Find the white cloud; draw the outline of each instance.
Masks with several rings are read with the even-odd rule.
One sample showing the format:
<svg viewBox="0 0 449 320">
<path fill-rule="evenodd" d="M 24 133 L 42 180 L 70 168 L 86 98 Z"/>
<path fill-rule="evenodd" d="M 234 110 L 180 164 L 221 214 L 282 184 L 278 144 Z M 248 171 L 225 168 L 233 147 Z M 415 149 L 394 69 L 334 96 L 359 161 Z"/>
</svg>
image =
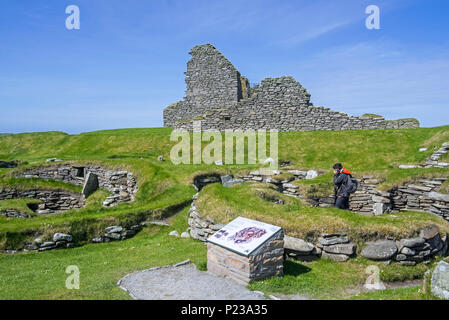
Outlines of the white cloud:
<svg viewBox="0 0 449 320">
<path fill-rule="evenodd" d="M 333 23 L 328 25 L 318 26 L 316 28 L 304 31 L 298 34 L 288 38 L 272 43 L 272 45 L 296 45 L 306 41 L 314 39 L 333 31 L 350 23 L 349 19 L 348 21 L 344 21 Z"/>
</svg>

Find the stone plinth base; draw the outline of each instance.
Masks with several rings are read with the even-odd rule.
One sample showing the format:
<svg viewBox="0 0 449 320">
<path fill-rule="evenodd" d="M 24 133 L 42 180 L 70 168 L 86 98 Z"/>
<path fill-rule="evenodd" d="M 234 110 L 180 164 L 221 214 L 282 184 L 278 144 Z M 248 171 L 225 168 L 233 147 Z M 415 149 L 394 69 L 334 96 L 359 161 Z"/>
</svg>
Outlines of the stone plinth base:
<svg viewBox="0 0 449 320">
<path fill-rule="evenodd" d="M 241 284 L 245 285 L 252 280 L 258 280 L 274 276 L 283 276 L 283 260 L 284 248 L 283 233 L 281 229 L 279 233 L 265 243 L 249 256 L 244 256 L 209 242 L 207 245 L 208 249 L 207 258 L 207 264 L 208 272 L 218 276 L 229 278 Z"/>
</svg>

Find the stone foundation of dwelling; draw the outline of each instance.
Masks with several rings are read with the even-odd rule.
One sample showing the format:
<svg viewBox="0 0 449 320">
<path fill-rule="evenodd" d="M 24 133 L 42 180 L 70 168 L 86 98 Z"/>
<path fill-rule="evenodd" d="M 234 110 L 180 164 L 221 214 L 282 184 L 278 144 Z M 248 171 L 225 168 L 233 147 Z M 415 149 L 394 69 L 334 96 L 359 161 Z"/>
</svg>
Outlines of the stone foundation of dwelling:
<svg viewBox="0 0 449 320">
<path fill-rule="evenodd" d="M 42 201 L 42 204 L 37 204 L 33 211 L 34 211 L 38 214 L 48 214 L 57 213 L 73 209 L 84 207 L 84 199 L 80 193 L 72 192 L 64 190 L 45 190 L 39 189 L 23 190 L 12 188 L 4 188 L 0 190 L 0 200 L 5 200 L 23 198 L 37 199 Z M 28 214 L 14 210 L 6 210 L 2 213 L 7 217 L 24 218 L 30 218 L 32 217 Z"/>
<path fill-rule="evenodd" d="M 418 211 L 430 213 L 437 215 L 442 218 L 449 221 L 449 195 L 439 193 L 441 186 L 447 179 L 443 177 L 439 178 L 425 179 L 421 179 L 414 183 L 404 184 L 403 186 L 395 187 L 387 191 L 378 190 L 377 187 L 380 182 L 371 176 L 364 176 L 359 181 L 359 185 L 358 189 L 350 198 L 350 210 L 357 213 L 365 215 L 379 215 L 385 213 L 392 213 L 406 211 Z M 326 197 L 317 197 L 306 200 L 313 206 L 328 207 L 332 207 L 335 200 L 333 194 Z"/>
<path fill-rule="evenodd" d="M 378 215 L 386 213 L 392 213 L 404 211 L 420 211 L 430 213 L 449 221 L 449 195 L 440 193 L 441 185 L 448 179 L 444 177 L 440 177 L 429 179 L 421 179 L 416 182 L 393 188 L 387 191 L 382 191 L 377 189 L 380 181 L 372 176 L 363 176 L 359 181 L 359 185 L 358 189 L 350 198 L 350 210 L 359 214 L 368 215 Z M 313 178 L 321 174 L 313 170 L 306 171 L 294 170 L 286 170 L 294 176 L 285 180 L 278 180 L 275 175 L 264 175 L 259 171 L 252 171 L 245 175 L 237 174 L 235 181 L 265 182 L 276 186 L 276 190 L 281 193 L 304 200 L 311 206 L 322 207 L 333 207 L 335 202 L 334 195 L 315 197 L 308 197 L 302 194 L 298 185 L 290 183 L 295 180 L 306 179 L 312 171 Z M 201 188 L 210 183 L 221 183 L 220 175 L 215 173 L 198 176 L 194 180 L 194 184 L 197 190 L 201 190 Z M 280 174 L 280 171 L 275 172 Z"/>
<path fill-rule="evenodd" d="M 59 233 L 55 233 L 52 238 L 45 241 L 40 237 L 35 238 L 32 242 L 26 243 L 23 247 L 17 248 L 9 248 L 5 250 L 6 253 L 13 254 L 21 251 L 22 252 L 36 251 L 40 252 L 58 249 L 72 248 L 77 247 L 71 234 Z M 91 239 L 90 243 L 99 243 L 123 240 L 130 238 L 138 233 L 146 223 L 144 222 L 128 227 L 116 226 L 110 226 L 104 229 L 104 232 L 99 236 Z"/>
<path fill-rule="evenodd" d="M 367 215 L 375 215 L 405 211 L 419 211 L 431 213 L 439 216 L 444 219 L 449 221 L 449 195 L 445 194 L 439 193 L 441 186 L 448 178 L 440 177 L 429 179 L 421 179 L 416 182 L 393 188 L 387 191 L 383 191 L 376 189 L 381 181 L 371 176 L 363 176 L 359 181 L 359 185 L 358 189 L 350 198 L 350 210 L 357 213 Z M 288 172 L 293 173 L 295 177 L 282 181 L 275 180 L 275 176 L 262 176 L 258 171 L 253 171 L 250 175 L 241 177 L 246 181 L 267 182 L 276 185 L 278 191 L 284 194 L 305 200 L 308 203 L 313 206 L 326 207 L 333 207 L 335 202 L 334 195 L 318 197 L 306 197 L 302 195 L 298 186 L 289 182 L 305 178 L 305 171 L 289 170 Z"/>
<path fill-rule="evenodd" d="M 61 181 L 63 182 L 86 187 L 87 178 L 90 174 L 96 176 L 98 187 L 109 191 L 112 194 L 104 201 L 103 205 L 108 207 L 116 205 L 123 202 L 133 201 L 138 188 L 136 179 L 131 172 L 126 171 L 108 170 L 98 166 L 81 166 L 66 164 L 58 164 L 60 165 L 44 166 L 27 169 L 20 174 L 19 177 L 44 179 Z"/>
<path fill-rule="evenodd" d="M 408 184 L 402 187 L 396 187 L 389 191 L 380 191 L 375 188 L 380 182 L 371 176 L 364 176 L 360 181 L 359 188 L 357 192 L 351 196 L 351 209 L 359 214 L 374 215 L 404 211 L 422 211 L 435 214 L 448 221 L 449 195 L 437 193 L 446 178 L 423 179 L 413 184 Z M 447 234 L 442 238 L 438 230 L 433 229 L 432 232 L 423 230 L 418 238 L 394 240 L 387 239 L 365 244 L 375 255 L 362 255 L 373 260 L 390 260 L 407 265 L 413 265 L 420 262 L 427 262 L 436 255 L 443 256 L 447 255 L 449 238 Z M 357 247 L 345 233 L 337 233 L 333 234 L 324 234 L 314 243 L 286 236 L 285 254 L 298 260 L 309 261 L 320 258 L 327 258 L 337 261 L 343 262 L 357 255 Z M 199 194 L 195 194 L 189 213 L 188 221 L 191 237 L 204 242 L 217 231 L 225 226 L 222 224 L 218 224 L 210 217 L 199 212 L 195 203 Z M 298 186 L 290 183 L 292 179 L 301 179 L 305 177 L 305 171 L 290 170 L 295 176 L 287 181 L 280 181 L 274 180 L 282 192 L 298 198 L 302 198 Z M 254 171 L 247 175 L 239 176 L 242 181 L 251 181 L 272 183 L 273 177 L 261 175 L 259 171 Z M 305 199 L 314 206 L 329 207 L 333 206 L 334 200 L 333 196 L 319 198 Z M 206 180 L 213 184 L 220 181 L 215 175 L 210 180 L 207 174 L 202 174 L 202 186 L 206 185 Z M 382 249 L 388 253 L 383 255 Z"/>
</svg>

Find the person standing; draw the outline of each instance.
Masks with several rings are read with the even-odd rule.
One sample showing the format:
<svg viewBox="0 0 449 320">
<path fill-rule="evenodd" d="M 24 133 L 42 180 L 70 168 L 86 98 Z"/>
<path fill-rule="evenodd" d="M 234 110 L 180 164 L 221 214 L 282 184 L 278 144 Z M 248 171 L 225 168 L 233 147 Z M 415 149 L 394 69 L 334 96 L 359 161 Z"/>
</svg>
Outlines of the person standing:
<svg viewBox="0 0 449 320">
<path fill-rule="evenodd" d="M 334 173 L 335 195 L 336 198 L 335 207 L 340 209 L 349 210 L 349 198 L 352 191 L 350 185 L 352 177 L 351 172 L 347 169 L 343 167 L 341 163 L 337 163 L 333 165 Z"/>
</svg>

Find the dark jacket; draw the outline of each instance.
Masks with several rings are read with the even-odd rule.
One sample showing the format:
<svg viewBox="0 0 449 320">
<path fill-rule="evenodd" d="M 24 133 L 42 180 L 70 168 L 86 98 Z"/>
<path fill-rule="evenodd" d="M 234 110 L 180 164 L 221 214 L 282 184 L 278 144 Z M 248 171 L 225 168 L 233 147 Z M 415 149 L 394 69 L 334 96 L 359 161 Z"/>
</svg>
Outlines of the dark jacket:
<svg viewBox="0 0 449 320">
<path fill-rule="evenodd" d="M 336 196 L 338 197 L 349 198 L 350 195 L 348 191 L 348 182 L 351 177 L 351 173 L 348 169 L 344 169 L 338 174 L 334 174 L 334 183 L 336 186 Z"/>
</svg>

